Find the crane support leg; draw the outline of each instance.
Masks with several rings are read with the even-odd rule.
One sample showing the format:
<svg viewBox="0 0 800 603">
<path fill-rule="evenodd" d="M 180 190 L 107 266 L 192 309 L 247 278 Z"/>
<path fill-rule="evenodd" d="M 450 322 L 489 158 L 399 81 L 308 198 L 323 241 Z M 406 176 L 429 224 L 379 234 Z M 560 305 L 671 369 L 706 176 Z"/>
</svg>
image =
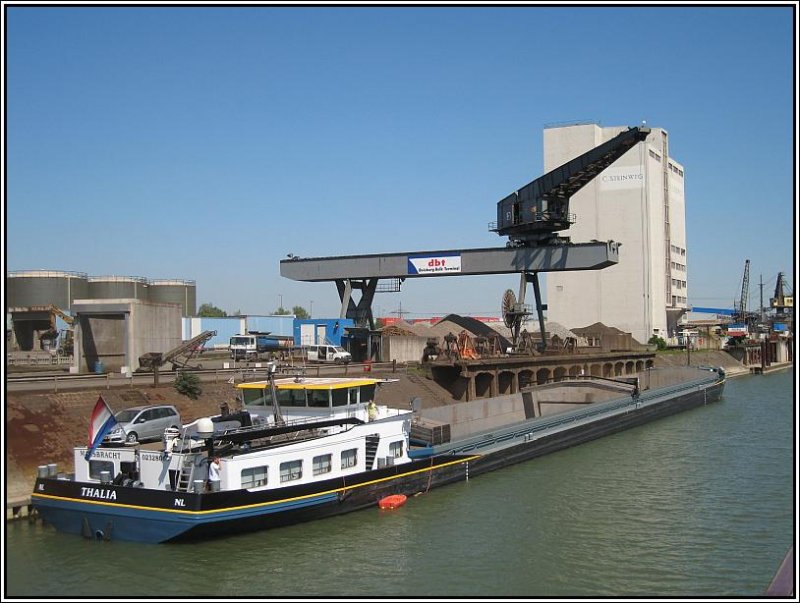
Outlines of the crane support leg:
<svg viewBox="0 0 800 603">
<path fill-rule="evenodd" d="M 538 276 L 538 272 L 533 272 L 520 272 L 520 280 L 518 302 L 518 307 L 523 308 L 525 303 L 526 289 L 529 282 L 533 284 L 537 315 L 541 334 L 541 341 L 537 346 L 540 352 L 544 351 L 546 344 L 545 325 L 543 313 L 547 306 L 542 304 L 540 287 Z M 516 343 L 519 330 L 521 324 L 517 323 L 513 336 Z"/>
<path fill-rule="evenodd" d="M 346 279 L 336 280 L 337 289 L 339 293 L 341 304 L 340 318 L 352 318 L 357 326 L 369 326 L 370 329 L 374 329 L 374 320 L 371 307 L 372 303 L 379 279 L 376 278 L 362 280 Z M 352 289 L 361 289 L 361 297 L 357 304 L 352 299 Z"/>
<path fill-rule="evenodd" d="M 352 285 L 350 279 L 335 280 L 341 303 L 340 318 L 341 320 L 347 317 L 351 307 L 355 307 L 351 297 L 352 293 Z"/>
<path fill-rule="evenodd" d="M 519 309 L 524 308 L 527 285 L 528 281 L 526 272 L 521 272 L 520 276 L 519 293 L 517 303 Z M 512 339 L 515 349 L 519 341 L 519 334 L 523 317 L 522 317 L 514 323 L 514 329 L 512 333 Z"/>
<path fill-rule="evenodd" d="M 539 281 L 537 272 L 532 273 L 532 279 L 536 304 L 537 315 L 538 317 L 541 335 L 541 342 L 538 351 L 543 352 L 547 345 L 545 333 L 545 326 L 543 314 L 545 307 L 542 303 Z"/>
</svg>

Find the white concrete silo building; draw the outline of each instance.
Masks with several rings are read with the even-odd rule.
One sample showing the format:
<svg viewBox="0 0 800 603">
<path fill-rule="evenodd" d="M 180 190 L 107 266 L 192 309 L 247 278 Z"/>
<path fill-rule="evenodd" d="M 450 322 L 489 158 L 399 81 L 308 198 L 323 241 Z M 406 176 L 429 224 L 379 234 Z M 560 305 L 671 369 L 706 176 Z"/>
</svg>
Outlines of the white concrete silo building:
<svg viewBox="0 0 800 603">
<path fill-rule="evenodd" d="M 555 272 L 546 274 L 548 319 L 572 328 L 580 328 L 598 322 L 629 332 L 641 343 L 646 343 L 654 334 L 667 339 L 674 335 L 677 321 L 687 308 L 687 255 L 683 166 L 670 157 L 668 132 L 659 128 L 653 128 L 646 140 L 639 143 L 589 183 L 570 200 L 570 212 L 575 214 L 576 221 L 566 233 L 576 243 L 609 239 L 621 243 L 619 264 L 599 271 Z M 626 130 L 628 126 L 603 128 L 595 124 L 581 124 L 546 128 L 544 132 L 544 169 L 545 173 Z"/>
</svg>

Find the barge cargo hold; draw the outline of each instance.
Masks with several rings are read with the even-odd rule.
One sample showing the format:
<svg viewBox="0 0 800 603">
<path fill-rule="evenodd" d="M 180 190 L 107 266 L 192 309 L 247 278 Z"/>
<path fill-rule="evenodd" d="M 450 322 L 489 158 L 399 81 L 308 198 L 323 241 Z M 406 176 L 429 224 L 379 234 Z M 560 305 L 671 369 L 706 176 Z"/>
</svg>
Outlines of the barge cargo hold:
<svg viewBox="0 0 800 603">
<path fill-rule="evenodd" d="M 286 378 L 239 384 L 244 411 L 224 419 L 240 418 L 239 426 L 230 427 L 231 421 L 201 419 L 165 437 L 160 450 L 149 450 L 144 446 L 74 448 L 75 474 L 38 476 L 31 499 L 41 517 L 59 530 L 91 538 L 132 540 L 153 543 L 193 540 L 281 526 L 376 506 L 380 500 L 392 495 L 412 495 L 530 459 L 719 400 L 724 388 L 725 374 L 720 368 L 653 369 L 614 380 L 588 376 L 546 385 L 523 388 L 519 393 L 423 410 L 413 401 L 411 411 L 373 405 L 375 387 L 392 387 L 389 380 L 357 378 Z M 219 487 L 207 487 L 208 463 L 219 457 Z"/>
</svg>

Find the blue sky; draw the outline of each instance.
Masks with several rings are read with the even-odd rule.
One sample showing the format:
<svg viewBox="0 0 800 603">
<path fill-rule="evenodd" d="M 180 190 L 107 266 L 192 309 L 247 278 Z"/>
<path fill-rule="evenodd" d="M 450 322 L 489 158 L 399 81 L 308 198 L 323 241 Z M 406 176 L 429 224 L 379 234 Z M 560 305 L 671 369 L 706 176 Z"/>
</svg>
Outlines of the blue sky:
<svg viewBox="0 0 800 603">
<path fill-rule="evenodd" d="M 339 314 L 335 285 L 293 282 L 279 276 L 279 261 L 289 253 L 311 256 L 502 246 L 506 240 L 487 230 L 499 199 L 542 174 L 543 127 L 552 123 L 590 120 L 606 126 L 649 124 L 669 131 L 671 155 L 685 167 L 689 303 L 728 308 L 740 291 L 745 259 L 751 259 L 751 308 L 758 304 L 760 274 L 768 301 L 780 270 L 794 287 L 796 121 L 794 7 L 774 7 L 412 7 L 330 8 L 308 7 L 5 7 L 6 161 L 5 238 L 6 270 L 44 269 L 196 280 L 198 302 L 255 315 L 300 304 L 317 316 Z M 403 309 L 410 318 L 448 313 L 498 314 L 503 290 L 517 287 L 518 277 L 502 276 L 407 280 L 400 294 L 377 294 L 373 307 L 377 316 Z"/>
</svg>

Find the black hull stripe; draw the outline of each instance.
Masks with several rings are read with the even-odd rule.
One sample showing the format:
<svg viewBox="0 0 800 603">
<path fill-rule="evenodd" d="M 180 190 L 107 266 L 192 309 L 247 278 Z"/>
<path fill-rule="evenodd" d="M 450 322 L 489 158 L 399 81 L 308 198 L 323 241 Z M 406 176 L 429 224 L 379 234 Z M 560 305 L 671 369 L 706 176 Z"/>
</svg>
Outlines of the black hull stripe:
<svg viewBox="0 0 800 603">
<path fill-rule="evenodd" d="M 67 502 L 81 505 L 86 504 L 103 508 L 111 507 L 116 508 L 132 509 L 146 512 L 167 513 L 185 517 L 221 516 L 246 510 L 257 510 L 260 514 L 266 507 L 275 506 L 284 508 L 276 508 L 275 511 L 280 511 L 293 506 L 292 504 L 298 501 L 323 497 L 324 500 L 316 501 L 312 504 L 320 503 L 343 492 L 370 486 L 384 482 L 388 482 L 425 472 L 437 470 L 448 466 L 467 462 L 480 458 L 479 454 L 465 457 L 461 456 L 454 460 L 442 463 L 428 464 L 422 468 L 395 474 L 385 477 L 360 482 L 310 494 L 263 502 L 203 510 L 177 509 L 112 502 L 65 496 L 33 493 L 31 498 Z M 179 495 L 183 493 L 173 492 L 172 495 Z"/>
</svg>

